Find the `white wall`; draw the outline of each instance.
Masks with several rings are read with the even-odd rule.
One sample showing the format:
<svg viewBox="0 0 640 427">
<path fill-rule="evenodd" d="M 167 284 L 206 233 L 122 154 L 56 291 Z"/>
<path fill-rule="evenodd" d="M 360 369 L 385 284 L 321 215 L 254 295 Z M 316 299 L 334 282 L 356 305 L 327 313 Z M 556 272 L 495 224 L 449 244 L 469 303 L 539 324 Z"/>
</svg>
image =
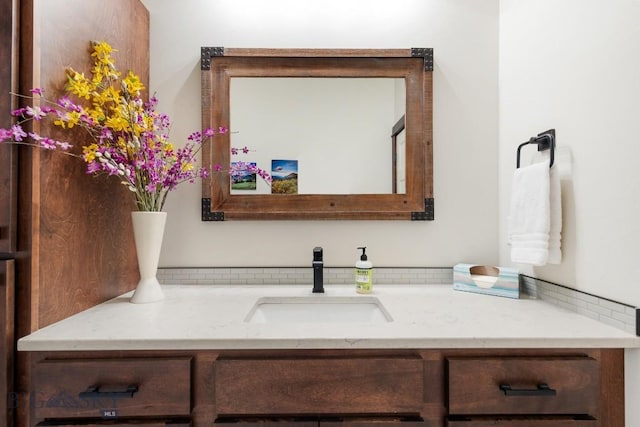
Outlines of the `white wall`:
<svg viewBox="0 0 640 427">
<path fill-rule="evenodd" d="M 323 246 L 326 266 L 349 266 L 357 260 L 356 246 L 366 245 L 375 266 L 451 266 L 459 262 L 496 263 L 498 259 L 497 133 L 498 0 L 408 0 L 400 1 L 316 0 L 215 0 L 145 0 L 151 19 L 151 90 L 157 92 L 161 109 L 173 118 L 172 136 L 178 143 L 193 130 L 200 128 L 200 84 L 199 53 L 202 46 L 297 48 L 394 48 L 431 47 L 435 49 L 434 98 L 434 164 L 435 222 L 385 221 L 268 221 L 205 223 L 200 221 L 200 184 L 184 186 L 169 197 L 166 210 L 169 214 L 160 266 L 309 266 L 313 246 Z"/>
<path fill-rule="evenodd" d="M 500 136 L 499 156 L 500 166 L 499 190 L 500 198 L 500 263 L 509 263 L 506 230 L 511 177 L 514 168 L 516 147 L 530 136 L 549 128 L 556 128 L 558 148 L 573 155 L 573 178 L 563 183 L 563 264 L 523 270 L 530 275 L 636 306 L 640 305 L 640 246 L 637 241 L 640 236 L 640 174 L 637 167 L 640 155 L 640 0 L 500 0 L 499 128 Z M 626 426 L 640 426 L 640 410 L 635 403 L 640 397 L 640 387 L 637 380 L 640 369 L 640 350 L 627 350 L 626 355 Z"/>
<path fill-rule="evenodd" d="M 638 170 L 640 153 L 640 0 L 501 0 L 500 5 L 500 231 L 500 262 L 508 263 L 508 249 L 506 245 L 506 228 L 511 176 L 515 167 L 515 147 L 532 135 L 548 128 L 556 128 L 558 149 L 572 152 L 573 158 L 573 177 L 563 184 L 563 264 L 526 270 L 534 276 L 640 307 L 640 244 L 640 174 Z"/>
</svg>

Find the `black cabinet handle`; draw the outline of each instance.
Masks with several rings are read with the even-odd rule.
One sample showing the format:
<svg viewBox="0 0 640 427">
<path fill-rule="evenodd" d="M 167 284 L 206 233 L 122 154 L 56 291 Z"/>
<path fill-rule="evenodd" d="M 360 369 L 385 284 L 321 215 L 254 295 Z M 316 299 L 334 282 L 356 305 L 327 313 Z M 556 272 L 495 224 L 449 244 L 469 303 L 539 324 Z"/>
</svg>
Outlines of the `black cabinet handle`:
<svg viewBox="0 0 640 427">
<path fill-rule="evenodd" d="M 510 385 L 506 384 L 500 384 L 499 388 L 503 391 L 504 395 L 509 396 L 556 396 L 556 390 L 552 389 L 545 383 L 540 383 L 542 384 L 538 384 L 536 389 L 513 389 Z"/>
<path fill-rule="evenodd" d="M 79 398 L 133 398 L 135 393 L 138 392 L 138 385 L 130 385 L 122 390 L 115 390 L 101 391 L 99 386 L 93 386 L 89 387 L 84 391 L 79 393 Z"/>
</svg>

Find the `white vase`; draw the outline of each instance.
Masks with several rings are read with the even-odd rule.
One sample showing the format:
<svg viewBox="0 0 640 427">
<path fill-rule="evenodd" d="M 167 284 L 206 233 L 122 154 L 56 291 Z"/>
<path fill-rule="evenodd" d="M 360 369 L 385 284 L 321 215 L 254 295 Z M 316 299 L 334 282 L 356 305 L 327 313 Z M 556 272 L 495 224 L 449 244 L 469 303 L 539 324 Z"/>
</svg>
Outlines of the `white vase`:
<svg viewBox="0 0 640 427">
<path fill-rule="evenodd" d="M 146 212 L 138 211 L 131 214 L 140 275 L 140 280 L 131 299 L 131 303 L 149 303 L 162 300 L 164 297 L 161 287 L 156 277 L 159 259 L 167 216 L 166 212 Z"/>
</svg>

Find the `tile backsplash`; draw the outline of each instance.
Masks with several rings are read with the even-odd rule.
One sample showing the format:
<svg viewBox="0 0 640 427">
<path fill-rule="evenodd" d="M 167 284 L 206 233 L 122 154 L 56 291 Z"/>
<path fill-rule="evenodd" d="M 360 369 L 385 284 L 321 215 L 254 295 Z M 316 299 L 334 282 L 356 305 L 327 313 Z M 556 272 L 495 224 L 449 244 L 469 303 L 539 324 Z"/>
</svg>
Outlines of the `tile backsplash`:
<svg viewBox="0 0 640 427">
<path fill-rule="evenodd" d="M 236 268 L 159 268 L 157 277 L 161 284 L 226 284 L 250 285 L 261 284 L 280 285 L 309 283 L 310 287 L 313 281 L 312 268 L 264 267 L 238 267 Z M 374 268 L 374 284 L 452 284 L 453 273 L 451 268 Z M 324 267 L 324 284 L 354 284 L 354 268 L 344 267 Z"/>
<path fill-rule="evenodd" d="M 521 291 L 530 296 L 584 315 L 630 333 L 640 335 L 640 309 L 632 306 L 575 290 L 567 287 L 520 274 L 520 283 Z M 288 285 L 308 283 L 310 287 L 313 281 L 312 268 L 294 267 L 217 267 L 213 268 L 158 268 L 157 277 L 161 284 L 230 285 Z M 453 268 L 420 268 L 416 267 L 402 268 L 374 268 L 374 284 L 453 284 Z M 324 284 L 354 284 L 354 269 L 350 267 L 324 267 Z"/>
<path fill-rule="evenodd" d="M 531 296 L 589 317 L 630 333 L 640 335 L 637 324 L 638 308 L 597 296 L 575 290 L 564 286 L 520 274 L 521 289 Z"/>
</svg>

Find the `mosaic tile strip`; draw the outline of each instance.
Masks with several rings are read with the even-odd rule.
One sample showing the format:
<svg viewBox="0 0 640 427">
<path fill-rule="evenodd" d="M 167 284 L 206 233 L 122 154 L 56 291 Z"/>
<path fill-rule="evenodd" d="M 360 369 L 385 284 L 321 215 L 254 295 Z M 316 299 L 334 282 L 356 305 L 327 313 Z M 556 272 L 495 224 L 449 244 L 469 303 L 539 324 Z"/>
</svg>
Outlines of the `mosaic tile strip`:
<svg viewBox="0 0 640 427">
<path fill-rule="evenodd" d="M 586 293 L 553 283 L 527 276 L 520 275 L 521 290 L 531 296 L 578 313 L 625 331 L 640 336 L 640 328 L 639 321 L 640 310 L 636 307 Z"/>
<path fill-rule="evenodd" d="M 256 284 L 282 285 L 312 283 L 312 268 L 250 267 L 239 267 L 237 268 L 159 268 L 157 277 L 161 284 L 209 284 L 220 285 L 235 284 L 239 285 Z M 453 268 L 374 268 L 374 284 L 453 284 Z M 354 269 L 346 267 L 341 268 L 325 267 L 324 272 L 324 278 L 325 284 L 354 284 Z"/>
</svg>

